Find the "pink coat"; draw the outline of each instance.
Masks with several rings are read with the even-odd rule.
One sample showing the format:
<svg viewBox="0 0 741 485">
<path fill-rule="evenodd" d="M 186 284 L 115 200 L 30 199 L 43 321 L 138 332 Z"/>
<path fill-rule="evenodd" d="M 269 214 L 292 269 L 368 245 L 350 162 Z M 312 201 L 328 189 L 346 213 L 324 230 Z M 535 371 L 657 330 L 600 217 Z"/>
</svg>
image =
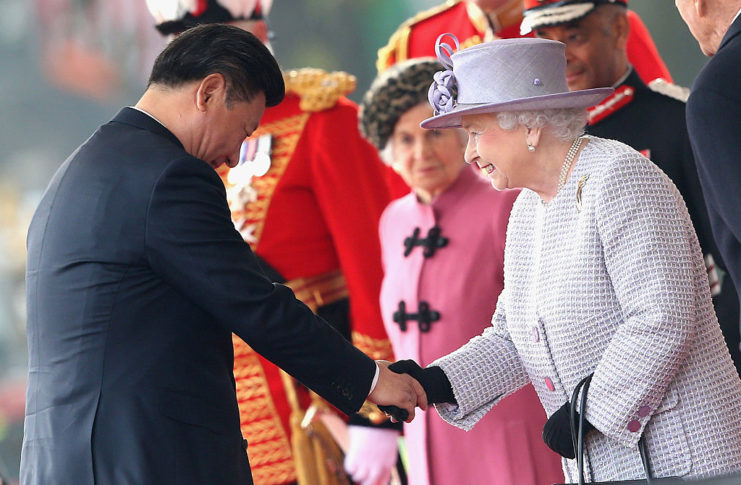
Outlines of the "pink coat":
<svg viewBox="0 0 741 485">
<path fill-rule="evenodd" d="M 391 203 L 381 217 L 380 234 L 385 274 L 381 292 L 381 308 L 385 327 L 392 343 L 396 359 L 413 359 L 423 366 L 457 349 L 488 326 L 503 285 L 503 255 L 507 222 L 517 191 L 495 192 L 488 183 L 466 166 L 451 187 L 428 205 L 420 203 L 413 193 Z M 468 433 L 446 423 L 433 411 L 419 414 L 411 424 L 404 425 L 409 462 L 409 485 L 483 484 L 547 485 L 563 481 L 559 457 L 545 447 L 541 437 L 545 414 L 532 386 L 527 386 L 502 401 Z M 406 258 L 404 240 L 419 226 L 419 238 L 425 238 L 433 226 L 441 227 L 441 236 L 448 239 L 447 245 L 436 250 L 433 256 L 424 258 L 423 247 L 415 246 Z M 420 301 L 428 303 L 431 311 L 439 312 L 439 319 L 431 323 L 429 332 L 421 332 L 417 320 L 406 321 L 406 332 L 392 319 L 403 299 L 407 313 L 417 313 Z"/>
</svg>

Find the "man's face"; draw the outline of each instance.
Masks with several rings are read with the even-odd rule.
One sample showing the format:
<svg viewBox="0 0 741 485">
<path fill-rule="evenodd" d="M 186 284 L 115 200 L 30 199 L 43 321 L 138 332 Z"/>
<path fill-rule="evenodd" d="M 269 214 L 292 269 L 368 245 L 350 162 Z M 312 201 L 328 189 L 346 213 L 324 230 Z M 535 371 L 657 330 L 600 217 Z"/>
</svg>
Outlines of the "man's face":
<svg viewBox="0 0 741 485">
<path fill-rule="evenodd" d="M 713 56 L 717 50 L 718 45 L 714 45 L 713 39 L 713 35 L 714 30 L 706 18 L 701 17 L 698 13 L 695 0 L 675 0 L 675 4 L 682 18 L 687 25 L 690 31 L 697 41 L 704 55 L 709 56 Z"/>
<path fill-rule="evenodd" d="M 621 56 L 625 56 L 625 41 L 620 34 L 618 29 L 608 21 L 599 8 L 581 19 L 570 23 L 536 28 L 535 33 L 536 37 L 563 42 L 566 46 L 567 72 L 567 81 L 570 91 L 612 86 L 625 72 L 625 64 L 621 63 Z"/>
<path fill-rule="evenodd" d="M 241 144 L 258 126 L 265 109 L 265 93 L 259 92 L 249 101 L 235 101 L 229 104 L 223 98 L 211 100 L 208 112 L 202 119 L 201 134 L 193 155 L 207 162 L 215 169 L 226 163 L 231 168 L 238 164 Z"/>
</svg>

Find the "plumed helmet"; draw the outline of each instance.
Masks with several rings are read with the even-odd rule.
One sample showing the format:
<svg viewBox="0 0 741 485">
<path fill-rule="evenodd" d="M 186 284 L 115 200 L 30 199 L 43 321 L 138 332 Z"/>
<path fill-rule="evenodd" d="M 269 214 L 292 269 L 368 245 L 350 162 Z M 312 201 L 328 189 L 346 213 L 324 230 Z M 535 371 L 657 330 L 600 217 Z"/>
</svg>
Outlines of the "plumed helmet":
<svg viewBox="0 0 741 485">
<path fill-rule="evenodd" d="M 176 34 L 194 26 L 202 24 L 221 23 L 239 20 L 261 19 L 267 15 L 272 5 L 272 0 L 146 0 L 147 6 L 157 23 L 156 27 L 163 35 Z"/>
</svg>

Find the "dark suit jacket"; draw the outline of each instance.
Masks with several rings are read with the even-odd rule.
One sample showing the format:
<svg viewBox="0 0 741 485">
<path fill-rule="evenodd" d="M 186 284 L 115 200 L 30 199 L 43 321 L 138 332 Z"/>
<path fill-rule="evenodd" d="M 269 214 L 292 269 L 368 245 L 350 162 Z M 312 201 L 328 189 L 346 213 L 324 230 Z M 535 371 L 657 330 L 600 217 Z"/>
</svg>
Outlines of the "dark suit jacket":
<svg viewBox="0 0 741 485">
<path fill-rule="evenodd" d="M 356 412 L 366 397 L 375 372 L 375 363 L 347 342 L 294 297 L 288 288 L 270 283 L 259 270 L 253 254 L 232 225 L 222 182 L 210 165 L 186 153 L 176 137 L 149 116 L 127 107 L 83 144 L 56 172 L 33 218 L 28 235 L 27 285 L 29 374 L 21 472 L 23 485 L 146 484 L 238 484 L 253 483 L 240 431 L 232 368 L 232 332 L 345 412 Z"/>
<path fill-rule="evenodd" d="M 717 52 L 699 74 L 692 88 L 692 92 L 687 104 L 687 121 L 690 138 L 716 242 L 737 290 L 741 289 L 741 91 L 738 84 L 741 77 L 741 16 L 733 23 L 724 37 Z"/>
</svg>

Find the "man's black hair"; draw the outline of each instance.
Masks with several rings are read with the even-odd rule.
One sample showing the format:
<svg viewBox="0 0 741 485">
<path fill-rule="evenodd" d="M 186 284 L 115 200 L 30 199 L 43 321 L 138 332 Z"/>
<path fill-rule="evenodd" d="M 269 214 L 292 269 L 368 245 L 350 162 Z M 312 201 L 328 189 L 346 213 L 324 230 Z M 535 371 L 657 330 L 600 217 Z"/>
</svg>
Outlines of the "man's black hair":
<svg viewBox="0 0 741 485">
<path fill-rule="evenodd" d="M 177 87 L 189 82 L 200 80 L 215 72 L 223 75 L 227 84 L 227 104 L 236 101 L 250 101 L 257 92 L 264 92 L 267 107 L 278 105 L 285 95 L 285 87 L 282 74 L 276 60 L 264 44 L 252 34 L 237 27 L 220 24 L 199 25 L 186 31 L 171 41 L 156 59 L 147 85 L 157 84 L 170 87 Z"/>
</svg>

